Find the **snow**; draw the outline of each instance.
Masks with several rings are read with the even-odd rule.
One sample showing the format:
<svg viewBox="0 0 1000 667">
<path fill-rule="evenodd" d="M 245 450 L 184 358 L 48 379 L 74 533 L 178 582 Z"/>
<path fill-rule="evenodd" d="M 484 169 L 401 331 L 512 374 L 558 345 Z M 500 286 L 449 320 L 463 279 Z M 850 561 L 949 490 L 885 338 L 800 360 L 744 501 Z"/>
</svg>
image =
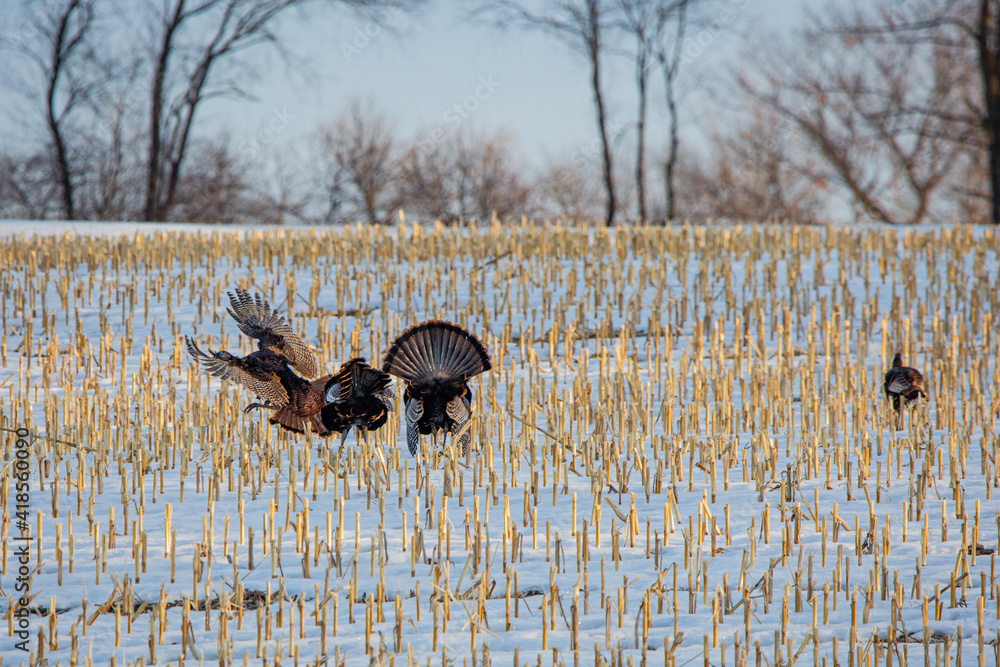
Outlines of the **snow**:
<svg viewBox="0 0 1000 667">
<path fill-rule="evenodd" d="M 0 220 L 0 237 L 9 236 L 42 236 L 65 235 L 110 236 L 128 236 L 178 232 L 217 232 L 230 233 L 242 230 L 272 230 L 282 228 L 277 226 L 243 226 L 196 223 L 155 223 L 100 221 L 22 220 Z"/>
<path fill-rule="evenodd" d="M 30 609 L 28 647 L 52 663 L 315 662 L 323 653 L 351 666 L 378 661 L 593 664 L 595 660 L 717 665 L 751 661 L 847 664 L 850 647 L 865 660 L 941 661 L 995 656 L 1000 628 L 995 556 L 963 553 L 968 544 L 1000 547 L 997 479 L 999 235 L 991 228 L 814 228 L 759 226 L 609 230 L 519 226 L 456 230 L 433 227 L 331 229 L 0 221 L 3 347 L 0 369 L 0 426 L 43 435 L 30 440 Z M 436 454 L 428 438 L 419 461 L 408 454 L 398 415 L 368 443 L 280 435 L 260 412 L 243 415 L 249 392 L 205 376 L 182 351 L 183 334 L 215 349 L 250 350 L 225 312 L 225 291 L 237 286 L 263 292 L 317 350 L 327 370 L 360 353 L 375 364 L 396 334 L 417 321 L 436 317 L 460 322 L 488 343 L 496 368 L 473 382 L 476 450 L 467 458 Z M 929 396 L 895 432 L 881 389 L 881 377 L 897 346 L 927 378 Z M 17 608 L 17 437 L 3 432 L 5 611 Z M 271 591 L 271 605 L 201 610 L 206 598 L 226 605 L 241 584 L 246 596 Z M 19 635 L 0 631 L 2 664 L 28 664 Z"/>
</svg>

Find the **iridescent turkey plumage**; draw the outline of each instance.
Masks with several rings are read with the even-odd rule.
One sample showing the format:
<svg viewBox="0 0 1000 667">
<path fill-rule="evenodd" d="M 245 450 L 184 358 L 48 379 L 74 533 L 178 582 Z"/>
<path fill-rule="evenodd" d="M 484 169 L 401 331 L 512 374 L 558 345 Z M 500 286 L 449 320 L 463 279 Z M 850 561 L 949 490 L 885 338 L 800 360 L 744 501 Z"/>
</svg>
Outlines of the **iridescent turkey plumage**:
<svg viewBox="0 0 1000 667">
<path fill-rule="evenodd" d="M 361 356 L 344 363 L 339 370 L 326 385 L 325 394 L 326 404 L 321 411 L 321 418 L 324 425 L 329 431 L 341 433 L 343 442 L 352 426 L 361 434 L 378 429 L 387 422 L 388 414 L 394 407 L 395 394 L 389 386 L 391 379 L 385 372 L 372 368 Z"/>
<path fill-rule="evenodd" d="M 472 414 L 472 392 L 468 384 L 469 379 L 492 368 L 489 354 L 479 339 L 458 325 L 448 322 L 432 320 L 414 326 L 399 335 L 386 354 L 382 370 L 405 380 L 404 404 L 408 449 L 415 455 L 419 447 L 419 436 L 433 434 L 440 430 L 453 434 L 462 433 L 459 440 L 464 455 L 471 441 L 471 435 L 467 426 Z"/>
<path fill-rule="evenodd" d="M 261 408 L 273 410 L 268 422 L 293 432 L 304 433 L 308 424 L 311 432 L 324 438 L 338 432 L 345 438 L 352 426 L 364 432 L 379 428 L 386 421 L 394 396 L 389 386 L 390 376 L 370 366 L 360 356 L 344 363 L 336 375 L 327 375 L 314 379 L 319 372 L 315 355 L 263 296 L 238 289 L 229 294 L 230 306 L 227 310 L 243 333 L 258 341 L 258 349 L 242 358 L 225 351 L 204 353 L 190 337 L 186 339 L 188 352 L 213 376 L 240 382 L 264 402 L 250 404 L 245 411 Z"/>
</svg>

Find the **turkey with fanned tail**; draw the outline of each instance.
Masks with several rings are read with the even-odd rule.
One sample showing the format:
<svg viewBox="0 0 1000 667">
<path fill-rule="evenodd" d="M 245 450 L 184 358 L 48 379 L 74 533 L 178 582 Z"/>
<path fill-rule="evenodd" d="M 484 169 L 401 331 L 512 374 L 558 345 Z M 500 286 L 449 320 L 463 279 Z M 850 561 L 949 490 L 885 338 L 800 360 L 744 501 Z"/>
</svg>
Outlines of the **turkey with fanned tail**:
<svg viewBox="0 0 1000 667">
<path fill-rule="evenodd" d="M 458 325 L 449 322 L 433 320 L 411 327 L 398 336 L 386 354 L 382 368 L 385 372 L 403 379 L 406 385 L 403 399 L 407 429 L 407 443 L 411 454 L 416 455 L 420 435 L 435 435 L 439 429 L 446 434 L 463 432 L 459 439 L 464 456 L 471 441 L 470 430 L 465 427 L 471 419 L 472 392 L 468 384 L 469 379 L 492 368 L 489 354 L 479 339 Z"/>
<path fill-rule="evenodd" d="M 386 423 L 389 411 L 393 410 L 395 396 L 389 385 L 391 380 L 388 374 L 373 368 L 367 364 L 364 358 L 358 357 L 345 362 L 326 386 L 325 396 L 327 403 L 321 410 L 321 419 L 325 428 L 332 432 L 340 432 L 342 447 L 351 428 L 356 427 L 360 437 L 371 431 L 376 430 Z"/>
</svg>

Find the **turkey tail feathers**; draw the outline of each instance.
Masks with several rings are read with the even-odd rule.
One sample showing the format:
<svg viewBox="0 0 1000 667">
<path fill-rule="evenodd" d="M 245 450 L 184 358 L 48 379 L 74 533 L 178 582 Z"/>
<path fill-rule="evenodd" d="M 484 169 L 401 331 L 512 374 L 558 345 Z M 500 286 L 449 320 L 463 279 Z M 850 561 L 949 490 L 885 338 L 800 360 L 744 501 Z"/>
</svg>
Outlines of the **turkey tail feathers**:
<svg viewBox="0 0 1000 667">
<path fill-rule="evenodd" d="M 335 382 L 339 387 L 339 402 L 357 398 L 372 396 L 388 387 L 391 381 L 389 375 L 368 365 L 363 357 L 356 357 L 344 363 L 340 369 L 327 386 L 327 392 Z"/>
<path fill-rule="evenodd" d="M 314 435 L 324 437 L 328 436 L 332 433 L 323 422 L 319 412 L 311 416 L 305 417 L 296 414 L 291 406 L 284 406 L 273 413 L 269 419 L 270 424 L 279 425 L 289 431 L 301 434 L 305 433 L 305 427 L 308 422 Z"/>
<path fill-rule="evenodd" d="M 358 396 L 365 396 L 372 395 L 387 388 L 391 381 L 389 376 L 385 373 L 369 366 L 362 357 L 348 362 L 351 366 L 351 377 L 354 394 Z"/>
<path fill-rule="evenodd" d="M 473 334 L 450 322 L 432 320 L 414 326 L 400 334 L 386 354 L 383 364 L 383 371 L 409 381 L 425 380 L 436 376 L 441 379 L 466 379 L 491 369 L 490 357 L 484 345 Z"/>
</svg>

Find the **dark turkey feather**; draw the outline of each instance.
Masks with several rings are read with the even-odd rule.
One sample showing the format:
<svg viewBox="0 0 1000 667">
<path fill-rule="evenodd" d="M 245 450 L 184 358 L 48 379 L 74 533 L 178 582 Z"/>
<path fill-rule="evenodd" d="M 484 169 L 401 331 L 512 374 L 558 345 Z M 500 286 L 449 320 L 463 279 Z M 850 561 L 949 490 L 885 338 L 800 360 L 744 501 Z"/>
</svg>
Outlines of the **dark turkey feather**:
<svg viewBox="0 0 1000 667">
<path fill-rule="evenodd" d="M 406 383 L 404 398 L 408 448 L 415 455 L 419 445 L 419 436 L 433 434 L 442 429 L 446 434 L 460 432 L 471 419 L 472 392 L 468 384 L 468 379 L 492 368 L 489 355 L 484 345 L 474 335 L 457 325 L 448 322 L 433 320 L 413 326 L 398 336 L 386 354 L 383 364 L 383 371 L 404 379 Z M 463 454 L 467 451 L 472 436 L 467 428 L 460 438 Z"/>
<path fill-rule="evenodd" d="M 251 295 L 240 288 L 229 295 L 230 306 L 227 310 L 244 334 L 259 341 L 259 349 L 244 357 L 238 357 L 225 351 L 204 353 L 190 337 L 185 341 L 189 352 L 211 375 L 241 383 L 265 402 L 252 404 L 245 409 L 267 408 L 274 411 L 268 421 L 287 430 L 302 434 L 308 425 L 313 434 L 326 437 L 337 431 L 344 437 L 353 426 L 364 432 L 376 429 L 383 425 L 394 406 L 395 397 L 390 387 L 391 378 L 387 373 L 372 368 L 360 357 L 345 362 L 335 376 L 328 375 L 312 380 L 318 373 L 316 356 L 260 293 Z"/>
<path fill-rule="evenodd" d="M 364 358 L 358 357 L 345 362 L 337 373 L 327 383 L 325 389 L 326 405 L 322 408 L 321 417 L 325 428 L 332 432 L 339 432 L 345 440 L 350 428 L 355 427 L 362 433 L 380 428 L 387 420 L 388 414 L 394 407 L 395 395 L 389 387 L 391 380 L 389 375 L 368 365 Z"/>
<path fill-rule="evenodd" d="M 288 403 L 274 412 L 269 419 L 269 423 L 281 426 L 287 430 L 298 433 L 305 433 L 305 423 L 309 423 L 313 434 L 323 437 L 328 437 L 332 432 L 324 423 L 321 417 L 321 411 L 326 406 L 325 395 L 325 390 L 332 377 L 328 375 L 305 384 L 300 384 L 298 390 L 291 395 Z"/>
<path fill-rule="evenodd" d="M 892 366 L 885 374 L 883 387 L 887 398 L 892 400 L 893 408 L 897 414 L 897 428 L 901 427 L 902 408 L 920 397 L 927 397 L 924 388 L 924 382 L 922 374 L 915 368 L 904 366 L 901 353 L 895 353 Z"/>
<path fill-rule="evenodd" d="M 354 397 L 362 397 L 372 395 L 387 388 L 391 381 L 390 376 L 385 372 L 372 368 L 363 357 L 356 357 L 344 363 L 338 373 L 334 375 L 327 388 L 328 402 L 341 402 L 348 401 Z M 329 394 L 336 386 L 336 391 L 334 395 Z"/>
<path fill-rule="evenodd" d="M 224 351 L 218 352 L 209 349 L 209 355 L 201 350 L 193 339 L 185 337 L 187 350 L 192 357 L 213 376 L 242 384 L 257 396 L 272 405 L 285 405 L 288 401 L 288 393 L 279 375 L 288 368 L 285 359 L 266 350 L 262 350 L 241 358 Z"/>
</svg>

